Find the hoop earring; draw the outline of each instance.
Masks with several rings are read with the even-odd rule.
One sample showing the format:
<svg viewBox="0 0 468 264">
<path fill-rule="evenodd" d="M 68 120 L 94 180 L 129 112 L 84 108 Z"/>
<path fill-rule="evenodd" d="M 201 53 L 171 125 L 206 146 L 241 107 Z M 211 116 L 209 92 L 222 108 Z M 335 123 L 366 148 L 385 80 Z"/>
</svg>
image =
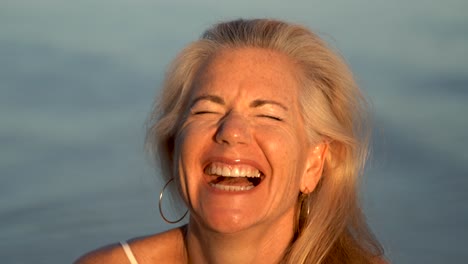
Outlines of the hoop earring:
<svg viewBox="0 0 468 264">
<path fill-rule="evenodd" d="M 296 236 L 303 232 L 302 231 L 306 224 L 307 223 L 310 212 L 310 207 L 308 199 L 309 197 L 309 193 L 303 193 L 301 192 L 299 196 L 299 205 L 297 217 Z"/>
<path fill-rule="evenodd" d="M 160 194 L 159 199 L 159 210 L 160 214 L 164 221 L 170 224 L 175 224 L 181 221 L 187 215 L 188 211 L 188 208 L 187 210 L 182 217 L 175 221 L 172 221 L 166 218 L 163 213 L 162 208 L 162 202 L 163 194 L 166 188 L 174 179 L 175 178 L 171 178 L 164 186 Z"/>
<path fill-rule="evenodd" d="M 309 194 L 310 193 L 302 193 L 301 196 L 302 196 L 301 203 L 301 211 L 303 211 L 304 203 L 306 207 L 304 214 L 305 212 L 305 216 L 307 219 L 310 213 L 310 205 L 308 200 Z"/>
</svg>

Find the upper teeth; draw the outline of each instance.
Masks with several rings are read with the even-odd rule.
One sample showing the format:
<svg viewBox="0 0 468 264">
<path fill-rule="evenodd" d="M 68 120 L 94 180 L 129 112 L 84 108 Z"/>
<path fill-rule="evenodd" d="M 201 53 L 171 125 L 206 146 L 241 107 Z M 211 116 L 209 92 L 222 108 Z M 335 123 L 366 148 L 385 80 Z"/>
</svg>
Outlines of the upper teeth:
<svg viewBox="0 0 468 264">
<path fill-rule="evenodd" d="M 260 171 L 257 169 L 251 166 L 243 164 L 241 165 L 230 165 L 219 163 L 212 163 L 204 170 L 208 174 L 229 177 L 260 177 Z"/>
</svg>

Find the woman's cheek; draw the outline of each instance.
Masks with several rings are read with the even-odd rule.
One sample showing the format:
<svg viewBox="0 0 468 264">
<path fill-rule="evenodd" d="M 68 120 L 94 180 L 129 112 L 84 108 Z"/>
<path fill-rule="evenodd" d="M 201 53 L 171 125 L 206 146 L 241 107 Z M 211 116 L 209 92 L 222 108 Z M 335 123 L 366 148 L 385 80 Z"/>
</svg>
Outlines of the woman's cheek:
<svg viewBox="0 0 468 264">
<path fill-rule="evenodd" d="M 273 145 L 285 146 L 286 143 L 288 147 L 291 144 L 297 145 L 296 144 L 298 136 L 293 130 L 287 127 L 281 126 L 262 126 L 255 130 L 258 137 L 266 141 L 267 141 Z"/>
</svg>

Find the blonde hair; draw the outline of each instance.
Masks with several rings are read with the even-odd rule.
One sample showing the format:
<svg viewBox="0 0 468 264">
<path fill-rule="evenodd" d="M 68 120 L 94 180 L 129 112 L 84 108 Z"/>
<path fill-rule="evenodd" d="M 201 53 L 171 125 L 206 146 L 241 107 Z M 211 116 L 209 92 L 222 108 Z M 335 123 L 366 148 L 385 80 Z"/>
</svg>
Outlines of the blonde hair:
<svg viewBox="0 0 468 264">
<path fill-rule="evenodd" d="M 188 99 L 188 94 L 197 73 L 203 63 L 221 49 L 252 47 L 273 50 L 287 55 L 300 68 L 299 79 L 302 87 L 300 101 L 308 135 L 311 141 L 325 140 L 329 144 L 322 177 L 316 189 L 308 197 L 298 199 L 297 213 L 296 235 L 284 255 L 282 263 L 375 263 L 384 252 L 368 227 L 359 205 L 357 194 L 358 175 L 361 175 L 367 154 L 368 140 L 368 129 L 366 123 L 366 103 L 354 80 L 351 72 L 341 57 L 334 52 L 315 34 L 304 27 L 275 20 L 262 19 L 246 20 L 241 19 L 217 24 L 205 32 L 199 40 L 194 42 L 184 49 L 173 62 L 169 68 L 161 95 L 150 118 L 147 140 L 150 149 L 159 154 L 163 175 L 168 178 L 172 178 L 172 157 L 175 145 L 174 139 Z M 306 207 L 311 211 L 308 215 L 305 211 Z"/>
</svg>

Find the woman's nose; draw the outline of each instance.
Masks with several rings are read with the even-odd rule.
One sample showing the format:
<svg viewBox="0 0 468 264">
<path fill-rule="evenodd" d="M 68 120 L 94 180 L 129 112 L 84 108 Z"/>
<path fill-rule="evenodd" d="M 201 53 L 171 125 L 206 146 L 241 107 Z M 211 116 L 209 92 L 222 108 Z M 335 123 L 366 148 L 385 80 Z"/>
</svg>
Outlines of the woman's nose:
<svg viewBox="0 0 468 264">
<path fill-rule="evenodd" d="M 231 145 L 242 144 L 249 144 L 251 140 L 251 134 L 248 122 L 244 117 L 238 114 L 234 113 L 230 113 L 222 119 L 219 126 L 215 136 L 216 143 Z"/>
</svg>

